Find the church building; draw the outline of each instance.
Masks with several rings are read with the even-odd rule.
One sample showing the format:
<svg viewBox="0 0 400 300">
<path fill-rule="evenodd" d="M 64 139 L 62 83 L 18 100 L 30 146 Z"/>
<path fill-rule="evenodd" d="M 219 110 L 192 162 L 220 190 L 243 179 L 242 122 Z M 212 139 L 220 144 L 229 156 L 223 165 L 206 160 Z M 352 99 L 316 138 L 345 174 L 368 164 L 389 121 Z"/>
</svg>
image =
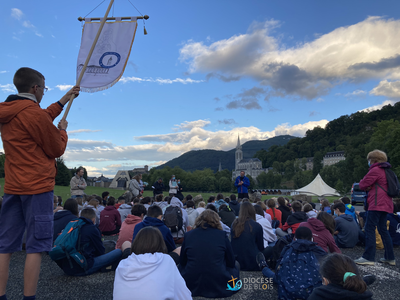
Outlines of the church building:
<svg viewBox="0 0 400 300">
<path fill-rule="evenodd" d="M 241 146 L 239 137 L 238 135 L 238 140 L 236 148 L 235 157 L 235 170 L 233 170 L 232 175 L 232 179 L 234 180 L 238 176 L 240 176 L 240 171 L 244 171 L 246 175 L 249 175 L 254 179 L 262 173 L 267 173 L 268 171 L 267 169 L 263 169 L 262 166 L 262 162 L 257 158 L 243 159 L 243 155 L 242 146 Z"/>
</svg>

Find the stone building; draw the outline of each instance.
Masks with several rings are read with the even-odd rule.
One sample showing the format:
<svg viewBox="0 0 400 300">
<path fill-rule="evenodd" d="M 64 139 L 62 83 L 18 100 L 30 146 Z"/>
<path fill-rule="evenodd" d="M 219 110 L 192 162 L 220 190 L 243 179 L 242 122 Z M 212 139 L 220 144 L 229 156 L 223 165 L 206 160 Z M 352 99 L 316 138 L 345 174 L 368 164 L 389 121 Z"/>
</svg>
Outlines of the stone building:
<svg viewBox="0 0 400 300">
<path fill-rule="evenodd" d="M 128 186 L 130 179 L 129 171 L 125 170 L 119 170 L 114 178 L 111 183 L 109 187 L 110 188 L 126 189 Z"/>
<path fill-rule="evenodd" d="M 337 151 L 335 152 L 327 152 L 323 158 L 323 167 L 333 165 L 341 161 L 345 160 L 345 155 L 344 157 L 345 152 L 343 151 Z"/>
<path fill-rule="evenodd" d="M 249 175 L 254 179 L 262 173 L 267 173 L 268 171 L 267 169 L 263 169 L 262 166 L 262 162 L 257 158 L 243 159 L 243 155 L 242 146 L 241 146 L 239 137 L 238 135 L 238 140 L 236 148 L 235 157 L 235 170 L 233 170 L 232 175 L 232 179 L 234 180 L 238 176 L 239 176 L 241 171 L 244 171 L 246 175 Z"/>
<path fill-rule="evenodd" d="M 136 175 L 137 174 L 147 174 L 149 171 L 148 165 L 146 165 L 142 168 L 134 168 L 132 171 L 132 173 Z"/>
</svg>

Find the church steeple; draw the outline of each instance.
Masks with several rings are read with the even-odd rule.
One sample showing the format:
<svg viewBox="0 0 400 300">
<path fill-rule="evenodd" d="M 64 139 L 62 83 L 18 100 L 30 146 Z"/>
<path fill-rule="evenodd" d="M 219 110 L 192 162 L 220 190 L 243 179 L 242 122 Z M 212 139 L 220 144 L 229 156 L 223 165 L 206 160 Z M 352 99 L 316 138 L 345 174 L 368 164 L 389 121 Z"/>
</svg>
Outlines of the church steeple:
<svg viewBox="0 0 400 300">
<path fill-rule="evenodd" d="M 235 170 L 236 170 L 240 169 L 238 167 L 239 162 L 243 159 L 243 155 L 242 148 L 240 144 L 240 139 L 238 134 L 238 142 L 236 147 L 235 158 Z"/>
<path fill-rule="evenodd" d="M 221 172 L 222 170 L 221 160 L 219 163 L 219 167 L 218 171 Z"/>
<path fill-rule="evenodd" d="M 238 133 L 238 139 L 236 149 L 242 148 L 241 147 L 239 135 Z"/>
</svg>

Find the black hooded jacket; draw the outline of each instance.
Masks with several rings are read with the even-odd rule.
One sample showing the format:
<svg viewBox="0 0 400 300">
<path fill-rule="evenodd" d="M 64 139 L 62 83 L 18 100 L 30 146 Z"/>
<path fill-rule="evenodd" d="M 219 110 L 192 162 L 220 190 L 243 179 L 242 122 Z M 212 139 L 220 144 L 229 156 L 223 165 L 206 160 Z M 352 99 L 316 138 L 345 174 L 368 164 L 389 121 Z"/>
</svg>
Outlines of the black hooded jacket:
<svg viewBox="0 0 400 300">
<path fill-rule="evenodd" d="M 308 298 L 308 300 L 365 300 L 372 299 L 373 295 L 371 291 L 367 290 L 362 294 L 344 289 L 342 286 L 334 284 L 327 284 L 329 285 L 319 287 L 314 289 L 312 293 Z"/>
</svg>

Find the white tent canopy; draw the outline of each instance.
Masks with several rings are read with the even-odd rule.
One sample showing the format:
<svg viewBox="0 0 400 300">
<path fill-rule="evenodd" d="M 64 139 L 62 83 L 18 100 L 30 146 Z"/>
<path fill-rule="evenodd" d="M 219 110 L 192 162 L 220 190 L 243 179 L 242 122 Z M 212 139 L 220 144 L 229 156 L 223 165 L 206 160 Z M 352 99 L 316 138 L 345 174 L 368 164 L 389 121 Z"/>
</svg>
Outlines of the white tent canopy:
<svg viewBox="0 0 400 300">
<path fill-rule="evenodd" d="M 301 194 L 306 194 L 320 196 L 341 196 L 336 191 L 336 190 L 325 183 L 320 175 L 319 173 L 312 182 L 306 186 L 295 191 Z"/>
</svg>

